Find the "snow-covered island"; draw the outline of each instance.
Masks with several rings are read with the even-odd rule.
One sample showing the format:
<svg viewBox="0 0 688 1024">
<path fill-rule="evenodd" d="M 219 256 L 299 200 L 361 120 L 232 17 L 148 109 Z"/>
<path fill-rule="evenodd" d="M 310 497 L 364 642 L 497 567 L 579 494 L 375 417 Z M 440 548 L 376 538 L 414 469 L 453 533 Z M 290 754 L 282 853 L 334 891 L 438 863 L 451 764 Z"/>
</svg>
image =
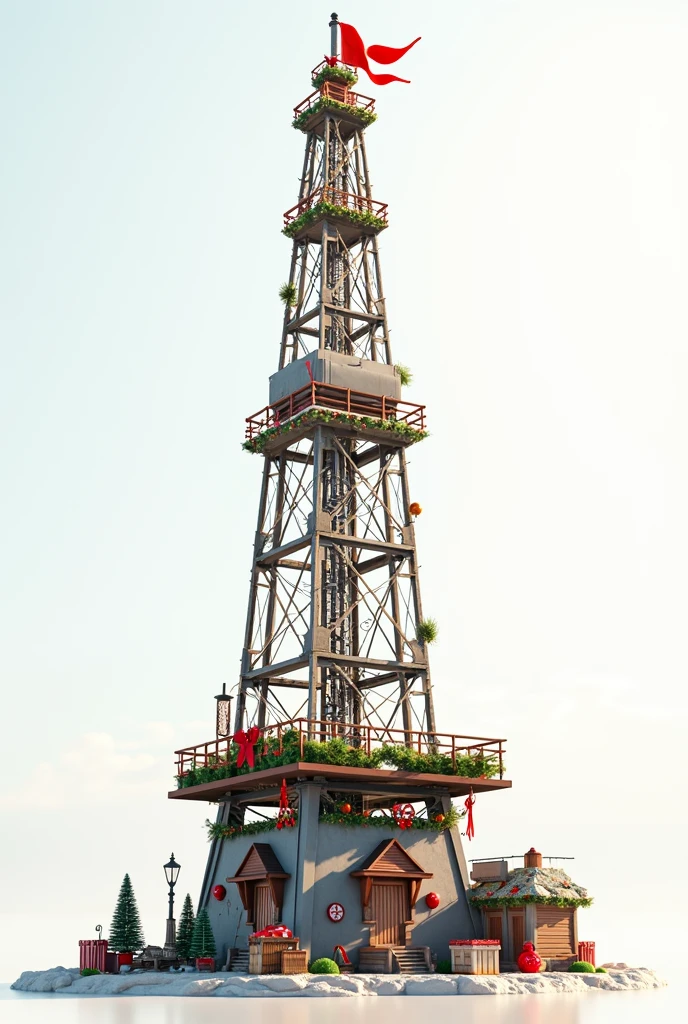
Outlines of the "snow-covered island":
<svg viewBox="0 0 688 1024">
<path fill-rule="evenodd" d="M 650 968 L 615 965 L 607 968 L 607 973 L 586 974 L 559 972 L 532 974 L 509 973 L 498 975 L 309 975 L 266 975 L 258 976 L 223 973 L 204 975 L 182 971 L 161 973 L 146 971 L 115 975 L 80 976 L 79 970 L 60 967 L 45 971 L 25 971 L 11 987 L 17 991 L 37 993 L 60 993 L 70 995 L 147 995 L 235 997 L 273 997 L 300 996 L 311 997 L 470 995 L 580 994 L 592 990 L 615 992 L 662 988 L 667 984 Z"/>
</svg>

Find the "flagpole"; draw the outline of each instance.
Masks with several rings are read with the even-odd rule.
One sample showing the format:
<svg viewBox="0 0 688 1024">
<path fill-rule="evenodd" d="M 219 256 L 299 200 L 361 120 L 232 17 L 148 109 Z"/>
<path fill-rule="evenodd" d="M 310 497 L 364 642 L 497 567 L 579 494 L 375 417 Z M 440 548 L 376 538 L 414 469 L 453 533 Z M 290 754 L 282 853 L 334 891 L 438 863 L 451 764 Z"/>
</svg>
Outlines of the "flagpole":
<svg viewBox="0 0 688 1024">
<path fill-rule="evenodd" d="M 329 25 L 331 32 L 331 56 L 336 58 L 338 51 L 338 16 L 336 12 L 331 13 L 331 18 Z"/>
</svg>

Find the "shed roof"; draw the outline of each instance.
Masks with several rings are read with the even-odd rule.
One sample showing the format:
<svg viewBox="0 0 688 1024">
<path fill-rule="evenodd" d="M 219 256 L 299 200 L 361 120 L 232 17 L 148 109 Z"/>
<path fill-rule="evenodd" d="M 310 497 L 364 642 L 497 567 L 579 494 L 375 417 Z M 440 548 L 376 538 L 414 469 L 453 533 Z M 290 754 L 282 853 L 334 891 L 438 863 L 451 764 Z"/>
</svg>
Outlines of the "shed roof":
<svg viewBox="0 0 688 1024">
<path fill-rule="evenodd" d="M 531 868 L 519 867 L 508 872 L 506 882 L 483 882 L 476 885 L 469 891 L 469 899 L 476 904 L 486 903 L 531 901 L 535 903 L 556 902 L 573 905 L 587 905 L 592 902 L 586 889 L 574 883 L 562 869 L 549 867 Z"/>
<path fill-rule="evenodd" d="M 248 881 L 275 877 L 290 878 L 289 874 L 285 872 L 270 844 L 266 843 L 255 843 L 250 848 L 234 876 L 226 879 L 227 882 Z"/>
</svg>

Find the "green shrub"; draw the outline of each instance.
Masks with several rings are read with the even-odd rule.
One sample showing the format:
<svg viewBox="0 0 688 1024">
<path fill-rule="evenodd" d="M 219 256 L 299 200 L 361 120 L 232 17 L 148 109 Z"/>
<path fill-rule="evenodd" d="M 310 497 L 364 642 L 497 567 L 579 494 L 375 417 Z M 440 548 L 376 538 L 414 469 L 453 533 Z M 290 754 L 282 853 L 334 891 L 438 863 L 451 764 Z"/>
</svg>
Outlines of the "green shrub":
<svg viewBox="0 0 688 1024">
<path fill-rule="evenodd" d="M 436 973 L 441 974 L 451 974 L 451 961 L 447 959 L 448 960 L 438 960 L 436 967 Z"/>
<path fill-rule="evenodd" d="M 595 967 L 591 963 L 584 961 L 576 961 L 569 966 L 568 971 L 575 973 L 595 973 Z"/>
<path fill-rule="evenodd" d="M 80 976 L 87 976 L 100 975 L 101 973 L 99 969 L 93 968 L 83 968 L 80 972 Z"/>
<path fill-rule="evenodd" d="M 595 973 L 608 973 L 606 969 L 603 967 L 598 967 L 595 969 Z"/>
<path fill-rule="evenodd" d="M 309 972 L 315 974 L 329 974 L 336 975 L 340 974 L 340 970 L 337 964 L 331 959 L 324 957 L 312 962 L 309 968 Z"/>
<path fill-rule="evenodd" d="M 416 634 L 418 642 L 422 644 L 433 644 L 437 638 L 439 631 L 437 621 L 433 619 L 425 619 L 418 623 Z"/>
<path fill-rule="evenodd" d="M 402 364 L 395 364 L 395 368 L 400 378 L 400 382 L 403 387 L 411 386 L 413 379 L 413 375 L 409 367 Z"/>
<path fill-rule="evenodd" d="M 284 283 L 279 290 L 279 297 L 286 307 L 292 307 L 296 305 L 297 301 L 297 291 L 296 286 L 292 283 Z"/>
</svg>

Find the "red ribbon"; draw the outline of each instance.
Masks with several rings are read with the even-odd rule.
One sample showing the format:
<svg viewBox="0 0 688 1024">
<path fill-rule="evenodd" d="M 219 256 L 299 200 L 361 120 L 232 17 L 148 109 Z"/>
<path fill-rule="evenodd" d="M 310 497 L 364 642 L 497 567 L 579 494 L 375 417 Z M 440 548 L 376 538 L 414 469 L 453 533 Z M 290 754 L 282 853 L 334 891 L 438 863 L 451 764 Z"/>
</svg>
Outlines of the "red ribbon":
<svg viewBox="0 0 688 1024">
<path fill-rule="evenodd" d="M 350 964 L 351 962 L 343 946 L 339 945 L 335 946 L 333 956 L 339 951 L 340 955 L 341 955 L 343 964 L 346 965 Z"/>
<path fill-rule="evenodd" d="M 403 805 L 399 804 L 395 804 L 392 809 L 392 814 L 396 823 L 403 830 L 412 828 L 415 811 L 411 804 L 407 804 Z"/>
<path fill-rule="evenodd" d="M 465 835 L 469 841 L 473 838 L 475 834 L 474 830 L 473 813 L 472 808 L 476 801 L 471 788 L 470 794 L 467 798 L 464 804 L 467 812 L 467 821 Z"/>
<path fill-rule="evenodd" d="M 238 731 L 233 737 L 233 742 L 237 744 L 239 748 L 237 759 L 237 768 L 241 768 L 245 761 L 252 769 L 255 765 L 254 746 L 257 742 L 260 736 L 260 730 L 256 727 L 250 727 L 247 733 L 243 730 Z"/>
</svg>

